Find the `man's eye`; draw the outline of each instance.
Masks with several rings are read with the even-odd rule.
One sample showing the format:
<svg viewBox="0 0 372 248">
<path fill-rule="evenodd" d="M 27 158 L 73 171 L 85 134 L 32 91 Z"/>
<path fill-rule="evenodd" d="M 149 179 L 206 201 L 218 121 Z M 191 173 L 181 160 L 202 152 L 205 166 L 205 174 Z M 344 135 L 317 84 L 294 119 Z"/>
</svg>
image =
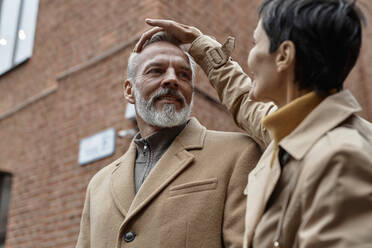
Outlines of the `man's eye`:
<svg viewBox="0 0 372 248">
<path fill-rule="evenodd" d="M 153 74 L 159 74 L 163 73 L 163 70 L 160 68 L 153 68 L 149 70 L 148 73 Z"/>
<path fill-rule="evenodd" d="M 192 79 L 191 78 L 190 74 L 186 72 L 180 72 L 179 74 L 180 78 L 188 80 Z"/>
</svg>

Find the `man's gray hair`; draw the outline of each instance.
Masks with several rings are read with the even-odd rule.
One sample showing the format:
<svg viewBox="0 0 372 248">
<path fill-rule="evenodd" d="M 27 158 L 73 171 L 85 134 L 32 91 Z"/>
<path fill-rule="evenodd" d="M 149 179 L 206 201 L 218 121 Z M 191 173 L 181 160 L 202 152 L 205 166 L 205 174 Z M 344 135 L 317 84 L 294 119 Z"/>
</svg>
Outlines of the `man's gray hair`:
<svg viewBox="0 0 372 248">
<path fill-rule="evenodd" d="M 166 32 L 162 31 L 153 35 L 150 39 L 145 42 L 142 48 L 143 49 L 147 46 L 151 44 L 156 42 L 165 41 L 175 45 L 176 46 L 180 48 L 188 58 L 190 66 L 192 73 L 192 85 L 194 85 L 195 69 L 195 65 L 196 65 L 191 55 L 187 52 L 181 49 L 182 48 L 180 47 L 182 43 L 172 35 Z M 136 53 L 132 52 L 129 57 L 128 61 L 127 72 L 127 77 L 128 79 L 131 83 L 135 83 L 137 68 L 138 64 L 137 63 L 137 58 L 139 54 L 140 53 Z"/>
</svg>

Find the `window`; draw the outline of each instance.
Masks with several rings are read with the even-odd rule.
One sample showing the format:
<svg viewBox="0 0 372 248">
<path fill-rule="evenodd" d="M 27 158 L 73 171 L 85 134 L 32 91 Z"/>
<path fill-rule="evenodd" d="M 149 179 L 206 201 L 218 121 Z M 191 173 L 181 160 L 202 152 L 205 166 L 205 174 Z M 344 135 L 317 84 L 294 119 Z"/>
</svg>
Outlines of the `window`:
<svg viewBox="0 0 372 248">
<path fill-rule="evenodd" d="M 5 247 L 6 227 L 7 226 L 8 208 L 10 199 L 11 179 L 11 175 L 7 173 L 0 172 L 0 248 L 4 248 Z"/>
<path fill-rule="evenodd" d="M 0 76 L 16 66 L 30 58 L 32 54 L 36 21 L 38 6 L 38 0 L 0 0 Z"/>
</svg>

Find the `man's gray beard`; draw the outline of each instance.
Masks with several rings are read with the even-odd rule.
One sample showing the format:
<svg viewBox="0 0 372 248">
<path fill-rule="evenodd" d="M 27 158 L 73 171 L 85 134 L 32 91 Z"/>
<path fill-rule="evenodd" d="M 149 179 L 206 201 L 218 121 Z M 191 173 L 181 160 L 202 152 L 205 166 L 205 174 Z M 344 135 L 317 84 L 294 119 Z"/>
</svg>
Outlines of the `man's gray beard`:
<svg viewBox="0 0 372 248">
<path fill-rule="evenodd" d="M 160 88 L 150 96 L 150 98 L 147 102 L 140 94 L 134 85 L 134 94 L 136 101 L 135 108 L 137 113 L 147 124 L 158 127 L 171 127 L 180 125 L 184 123 L 189 119 L 191 111 L 192 103 L 189 105 L 187 104 L 185 99 L 182 94 L 175 90 L 168 88 Z M 164 95 L 170 95 L 179 97 L 183 101 L 184 107 L 179 111 L 176 110 L 176 104 L 163 104 L 161 111 L 156 110 L 155 105 L 155 100 Z"/>
</svg>

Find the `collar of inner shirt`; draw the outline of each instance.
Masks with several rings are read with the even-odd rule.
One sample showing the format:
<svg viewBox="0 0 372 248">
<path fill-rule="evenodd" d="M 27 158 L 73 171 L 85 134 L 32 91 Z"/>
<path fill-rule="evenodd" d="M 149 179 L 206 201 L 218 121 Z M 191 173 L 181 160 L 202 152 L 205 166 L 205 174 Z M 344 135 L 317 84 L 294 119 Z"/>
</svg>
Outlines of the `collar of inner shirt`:
<svg viewBox="0 0 372 248">
<path fill-rule="evenodd" d="M 156 154 L 157 153 L 163 153 L 169 146 L 177 135 L 184 129 L 188 122 L 185 123 L 178 126 L 168 128 L 164 128 L 153 134 L 145 138 L 141 137 L 140 133 L 137 134 L 133 140 L 136 145 L 137 149 L 137 152 L 144 154 L 145 154 L 149 151 Z"/>
</svg>

